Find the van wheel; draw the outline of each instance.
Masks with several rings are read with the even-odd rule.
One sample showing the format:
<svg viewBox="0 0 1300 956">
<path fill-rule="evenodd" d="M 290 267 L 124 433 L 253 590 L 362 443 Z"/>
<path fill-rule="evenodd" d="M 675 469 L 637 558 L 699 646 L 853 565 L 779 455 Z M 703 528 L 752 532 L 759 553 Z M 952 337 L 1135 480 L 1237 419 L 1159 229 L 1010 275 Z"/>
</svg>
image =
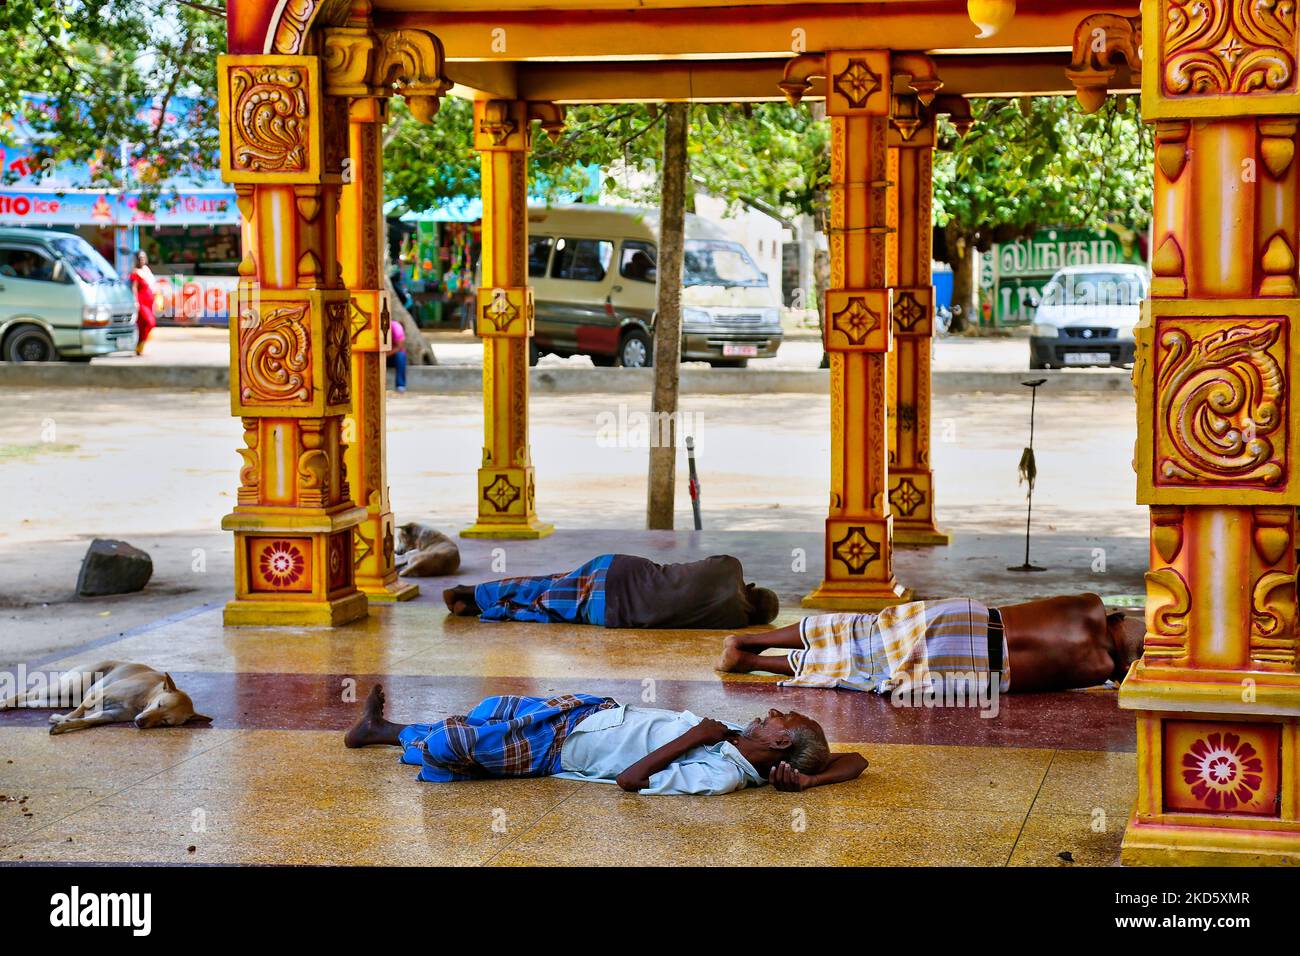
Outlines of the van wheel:
<svg viewBox="0 0 1300 956">
<path fill-rule="evenodd" d="M 17 363 L 28 362 L 50 362 L 56 360 L 57 354 L 53 341 L 43 329 L 34 325 L 23 325 L 11 332 L 4 344 L 4 357 L 6 361 Z"/>
<path fill-rule="evenodd" d="M 535 367 L 538 363 L 540 356 L 540 352 L 535 342 L 530 338 L 528 349 L 528 362 L 530 367 Z"/>
<path fill-rule="evenodd" d="M 650 367 L 652 363 L 652 348 L 651 341 L 645 333 L 638 329 L 632 329 L 625 333 L 620 343 L 618 357 L 618 365 L 631 368 Z"/>
</svg>

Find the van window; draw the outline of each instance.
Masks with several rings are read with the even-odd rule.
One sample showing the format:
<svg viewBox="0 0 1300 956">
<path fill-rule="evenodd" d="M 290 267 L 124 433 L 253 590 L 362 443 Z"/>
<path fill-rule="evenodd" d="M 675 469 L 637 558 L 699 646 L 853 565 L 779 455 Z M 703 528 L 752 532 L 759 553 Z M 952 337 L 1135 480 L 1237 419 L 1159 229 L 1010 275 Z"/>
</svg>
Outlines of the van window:
<svg viewBox="0 0 1300 956">
<path fill-rule="evenodd" d="M 42 281 L 53 281 L 53 261 L 42 253 L 31 247 L 9 247 L 0 247 L 0 276 L 19 278 Z"/>
<path fill-rule="evenodd" d="M 90 244 L 80 237 L 70 235 L 51 240 L 51 244 L 69 267 L 73 269 L 82 280 L 91 284 L 116 282 L 118 277 L 113 267 Z"/>
<path fill-rule="evenodd" d="M 554 240 L 551 236 L 539 236 L 529 237 L 528 262 L 528 273 L 530 277 L 545 277 Z"/>
<path fill-rule="evenodd" d="M 688 286 L 759 287 L 768 285 L 768 280 L 739 243 L 723 240 L 687 240 L 684 250 L 684 270 L 683 285 Z"/>
<path fill-rule="evenodd" d="M 626 240 L 622 242 L 619 272 L 621 276 L 629 279 L 653 284 L 656 280 L 657 272 L 656 250 L 652 243 L 632 240 Z"/>
<path fill-rule="evenodd" d="M 562 238 L 556 241 L 551 270 L 551 278 L 584 281 L 602 281 L 606 275 L 613 256 L 613 242 L 601 240 Z"/>
</svg>

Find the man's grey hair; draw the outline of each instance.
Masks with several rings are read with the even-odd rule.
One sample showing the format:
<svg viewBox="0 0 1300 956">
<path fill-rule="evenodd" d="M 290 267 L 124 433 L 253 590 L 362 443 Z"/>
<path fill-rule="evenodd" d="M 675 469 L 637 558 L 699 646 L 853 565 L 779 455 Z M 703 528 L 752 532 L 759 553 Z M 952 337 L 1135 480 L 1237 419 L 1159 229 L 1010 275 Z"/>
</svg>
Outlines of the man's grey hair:
<svg viewBox="0 0 1300 956">
<path fill-rule="evenodd" d="M 803 724 L 789 730 L 791 743 L 784 756 L 784 760 L 801 773 L 812 774 L 820 772 L 825 766 L 830 756 L 828 743 L 820 726 L 813 724 Z"/>
</svg>

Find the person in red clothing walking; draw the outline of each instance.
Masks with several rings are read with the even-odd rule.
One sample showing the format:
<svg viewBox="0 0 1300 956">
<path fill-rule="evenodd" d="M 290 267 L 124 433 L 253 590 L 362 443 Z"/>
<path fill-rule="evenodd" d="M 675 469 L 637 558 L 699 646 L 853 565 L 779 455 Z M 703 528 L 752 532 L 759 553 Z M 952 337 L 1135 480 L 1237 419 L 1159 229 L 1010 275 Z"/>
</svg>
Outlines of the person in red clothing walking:
<svg viewBox="0 0 1300 956">
<path fill-rule="evenodd" d="M 143 251 L 137 251 L 135 258 L 136 265 L 130 274 L 129 279 L 135 293 L 138 307 L 137 319 L 138 335 L 136 350 L 137 354 L 142 354 L 145 343 L 156 324 L 154 304 L 157 294 L 157 283 L 154 275 L 149 267 L 147 254 Z"/>
</svg>

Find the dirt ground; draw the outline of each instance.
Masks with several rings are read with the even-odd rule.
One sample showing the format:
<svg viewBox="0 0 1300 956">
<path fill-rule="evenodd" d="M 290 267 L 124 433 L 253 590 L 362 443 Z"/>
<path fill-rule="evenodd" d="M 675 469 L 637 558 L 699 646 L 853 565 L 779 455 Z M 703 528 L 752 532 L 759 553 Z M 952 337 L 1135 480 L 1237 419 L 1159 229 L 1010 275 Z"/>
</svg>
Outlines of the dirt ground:
<svg viewBox="0 0 1300 956">
<path fill-rule="evenodd" d="M 218 526 L 234 504 L 240 427 L 223 392 L 6 389 L 0 432 L 0 499 L 6 503 L 0 533 L 0 666 L 106 636 L 230 596 L 233 542 Z M 683 399 L 683 430 L 696 436 L 705 529 L 820 531 L 828 493 L 828 399 L 819 396 L 768 394 L 745 398 L 696 396 Z M 538 396 L 532 400 L 532 443 L 539 514 L 561 528 L 643 528 L 647 449 L 638 442 L 637 416 L 649 401 L 620 396 Z M 1132 399 L 1124 394 L 1044 395 L 1039 399 L 1036 441 L 1039 477 L 1034 503 L 1035 531 L 1140 538 L 1147 532 L 1144 509 L 1135 506 L 1131 459 L 1135 430 Z M 1023 527 L 1025 496 L 1016 469 L 1028 430 L 1028 404 L 1022 393 L 935 396 L 933 450 L 941 525 L 955 532 L 1009 532 Z M 453 533 L 473 519 L 474 473 L 481 456 L 482 410 L 476 395 L 390 395 L 390 489 L 398 520 L 418 518 Z M 143 594 L 79 601 L 73 591 L 85 546 L 94 536 L 121 538 L 152 552 L 155 577 Z M 684 450 L 678 462 L 677 528 L 691 528 Z"/>
</svg>

